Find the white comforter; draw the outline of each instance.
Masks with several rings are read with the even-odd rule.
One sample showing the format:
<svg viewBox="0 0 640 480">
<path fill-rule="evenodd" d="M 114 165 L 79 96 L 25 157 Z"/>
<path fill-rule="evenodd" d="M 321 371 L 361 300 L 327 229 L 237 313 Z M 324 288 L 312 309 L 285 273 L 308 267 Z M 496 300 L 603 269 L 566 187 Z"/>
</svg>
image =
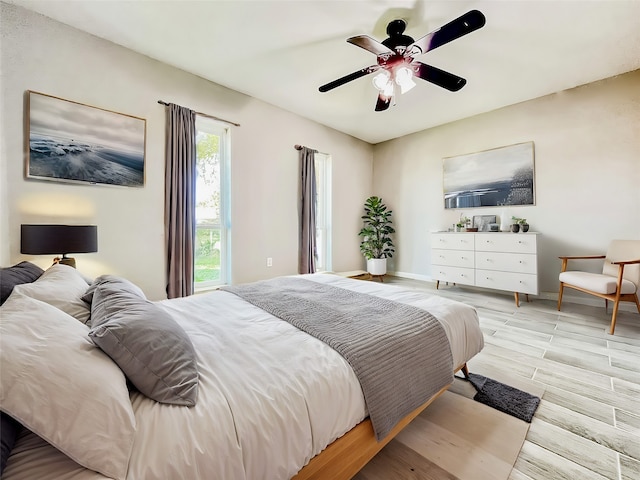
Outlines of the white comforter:
<svg viewBox="0 0 640 480">
<path fill-rule="evenodd" d="M 137 423 L 137 430 L 127 478 L 133 480 L 202 479 L 240 480 L 245 479 L 288 479 L 298 471 L 315 455 L 366 417 L 366 409 L 359 384 L 351 368 L 342 357 L 322 342 L 229 293 L 219 291 L 208 294 L 160 302 L 190 335 L 198 355 L 200 379 L 198 404 L 191 408 L 159 404 L 137 393 L 131 395 Z M 482 349 L 483 341 L 475 310 L 466 305 L 416 291 L 380 284 L 347 279 L 332 275 L 315 274 L 306 277 L 312 280 L 375 295 L 427 309 L 442 323 L 452 346 L 454 364 L 459 367 Z M 34 435 L 28 434 L 21 438 L 15 448 L 3 480 L 30 479 L 67 479 L 82 480 L 105 477 L 81 467 Z"/>
</svg>

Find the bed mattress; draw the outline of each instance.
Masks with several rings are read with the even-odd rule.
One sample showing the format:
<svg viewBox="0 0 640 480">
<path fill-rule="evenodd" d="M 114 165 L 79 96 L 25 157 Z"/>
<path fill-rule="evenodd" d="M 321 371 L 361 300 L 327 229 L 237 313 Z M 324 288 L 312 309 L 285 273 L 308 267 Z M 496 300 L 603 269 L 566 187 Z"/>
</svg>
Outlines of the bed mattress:
<svg viewBox="0 0 640 480">
<path fill-rule="evenodd" d="M 365 418 L 367 413 L 361 389 L 352 369 L 342 357 L 325 344 L 230 293 L 219 291 L 185 298 L 157 302 L 189 333 L 197 353 L 200 379 L 198 404 L 191 408 L 159 404 L 138 393 L 130 394 L 137 425 L 127 478 L 133 480 L 161 480 L 177 478 L 240 480 L 247 479 L 289 479 L 314 456 Z M 305 275 L 310 280 L 349 289 L 426 309 L 440 321 L 450 342 L 455 366 L 459 368 L 483 348 L 483 340 L 475 310 L 469 306 L 420 291 L 324 274 Z M 18 440 L 3 476 L 3 480 L 49 479 L 64 480 L 86 480 L 106 477 L 80 466 L 33 434 L 25 431 Z"/>
</svg>

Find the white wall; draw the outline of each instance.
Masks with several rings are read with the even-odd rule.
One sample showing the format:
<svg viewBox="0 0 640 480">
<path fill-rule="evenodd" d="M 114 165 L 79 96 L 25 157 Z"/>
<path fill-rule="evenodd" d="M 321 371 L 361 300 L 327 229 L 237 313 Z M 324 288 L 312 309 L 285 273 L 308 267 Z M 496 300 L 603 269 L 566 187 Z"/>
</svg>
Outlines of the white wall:
<svg viewBox="0 0 640 480">
<path fill-rule="evenodd" d="M 333 158 L 333 266 L 335 270 L 352 270 L 362 268 L 358 236 L 362 204 L 372 189 L 372 146 L 366 143 L 257 100 L 15 6 L 0 3 L 2 85 L 1 90 L 2 141 L 0 164 L 0 264 L 5 266 L 27 258 L 44 267 L 50 263 L 50 258 L 22 256 L 19 251 L 19 227 L 21 223 L 90 223 L 98 225 L 99 253 L 75 255 L 80 270 L 90 277 L 107 272 L 123 275 L 140 285 L 151 299 L 165 298 L 164 223 L 164 150 L 165 108 L 156 102 L 160 99 L 241 123 L 232 129 L 232 273 L 234 284 L 279 275 L 297 273 L 297 251 L 298 153 L 292 145 L 303 144 L 331 154 Z M 28 89 L 91 105 L 144 118 L 147 122 L 146 183 L 145 188 L 90 186 L 24 180 L 25 142 L 25 93 Z M 273 267 L 266 268 L 266 257 L 273 257 Z"/>
<path fill-rule="evenodd" d="M 526 217 L 533 231 L 542 232 L 540 252 L 541 291 L 558 292 L 559 255 L 603 253 L 611 239 L 640 239 L 640 70 L 630 73 L 420 132 L 374 146 L 374 193 L 383 197 L 395 214 L 397 255 L 390 269 L 410 276 L 430 278 L 430 232 L 448 228 L 464 213 L 467 217 L 484 214 Z M 535 147 L 535 205 L 504 209 L 498 207 L 445 210 L 443 201 L 442 158 L 533 140 Z"/>
</svg>

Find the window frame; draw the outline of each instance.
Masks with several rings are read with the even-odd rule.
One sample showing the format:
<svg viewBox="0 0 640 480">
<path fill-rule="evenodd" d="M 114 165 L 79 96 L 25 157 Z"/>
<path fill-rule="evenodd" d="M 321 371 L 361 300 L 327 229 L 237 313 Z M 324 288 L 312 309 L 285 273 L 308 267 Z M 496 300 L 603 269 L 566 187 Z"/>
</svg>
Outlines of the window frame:
<svg viewBox="0 0 640 480">
<path fill-rule="evenodd" d="M 231 210 L 230 206 L 231 188 L 231 129 L 230 125 L 210 118 L 204 115 L 196 114 L 196 135 L 201 132 L 219 136 L 219 161 L 220 201 L 219 224 L 210 223 L 198 224 L 196 215 L 194 219 L 196 232 L 199 227 L 219 229 L 220 233 L 220 276 L 218 280 L 195 282 L 195 264 L 196 260 L 194 251 L 194 293 L 214 289 L 220 286 L 231 284 Z"/>
</svg>

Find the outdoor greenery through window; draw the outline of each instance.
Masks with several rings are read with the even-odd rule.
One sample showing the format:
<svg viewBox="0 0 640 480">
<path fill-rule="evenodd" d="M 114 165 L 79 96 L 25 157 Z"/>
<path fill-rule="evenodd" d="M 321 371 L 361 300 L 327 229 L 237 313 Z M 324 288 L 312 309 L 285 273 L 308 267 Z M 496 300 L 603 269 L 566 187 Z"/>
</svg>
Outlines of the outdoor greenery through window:
<svg viewBox="0 0 640 480">
<path fill-rule="evenodd" d="M 196 117 L 197 167 L 196 196 L 196 239 L 194 257 L 194 278 L 196 290 L 230 282 L 230 229 L 229 188 L 230 184 L 229 171 L 229 130 L 226 125 L 209 118 L 199 115 Z"/>
</svg>

